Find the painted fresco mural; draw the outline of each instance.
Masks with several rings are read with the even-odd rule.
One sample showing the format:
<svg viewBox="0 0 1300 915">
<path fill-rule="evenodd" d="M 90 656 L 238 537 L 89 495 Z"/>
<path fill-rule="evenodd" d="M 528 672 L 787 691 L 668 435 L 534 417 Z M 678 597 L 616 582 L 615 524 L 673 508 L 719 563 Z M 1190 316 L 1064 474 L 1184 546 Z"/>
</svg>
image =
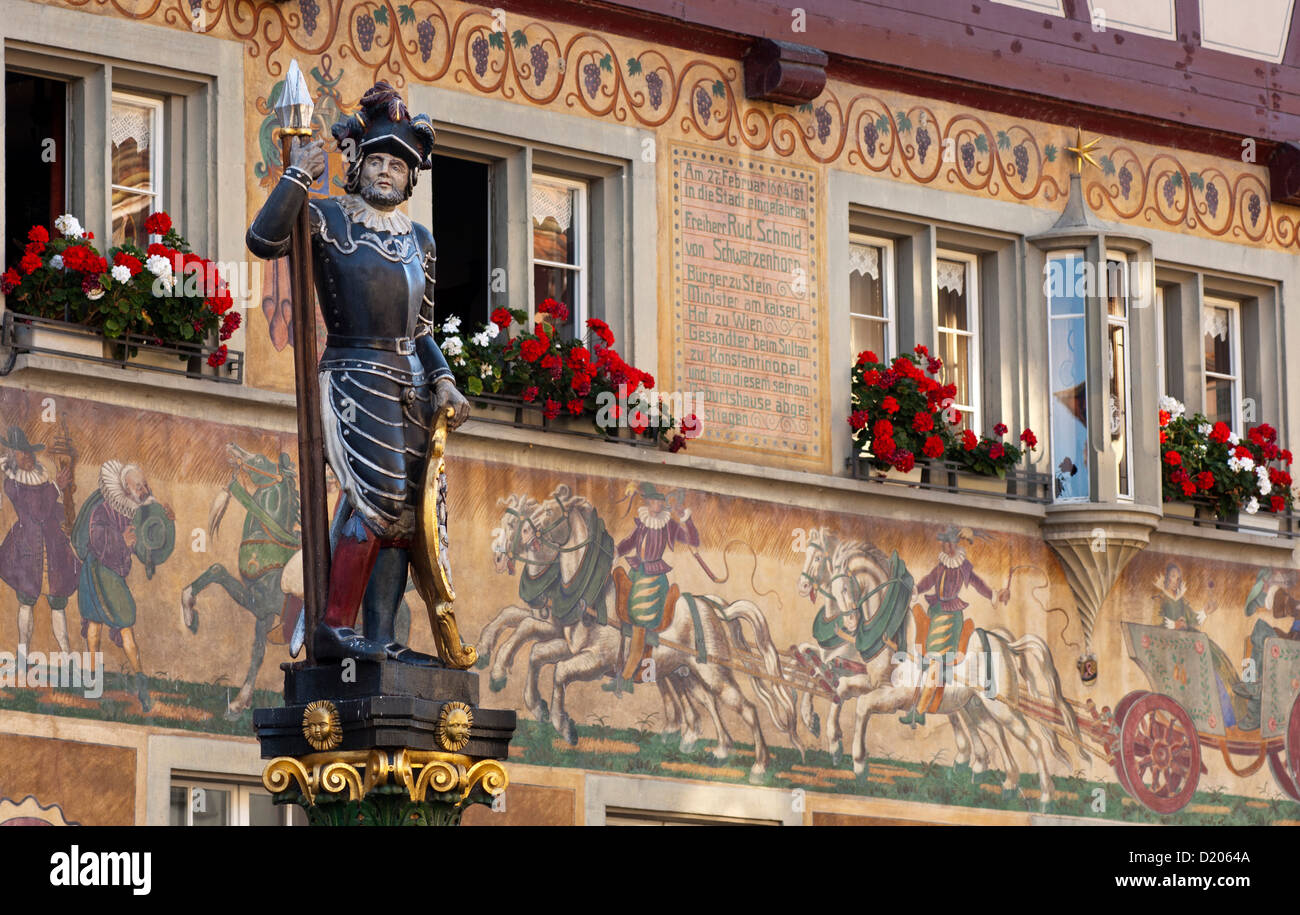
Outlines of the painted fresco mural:
<svg viewBox="0 0 1300 915">
<path fill-rule="evenodd" d="M 1143 553 L 1125 571 L 1096 634 L 1108 673 L 1088 689 L 1073 671 L 1082 640 L 1062 574 L 1043 541 L 1030 535 L 947 524 L 939 518 L 904 522 L 675 486 L 663 475 L 602 476 L 545 468 L 523 448 L 497 461 L 472 456 L 469 445 L 451 463 L 454 550 L 464 631 L 481 652 L 485 698 L 522 713 L 511 759 L 530 764 L 648 774 L 957 805 L 1165 822 L 1267 822 L 1300 820 L 1300 805 L 1282 797 L 1263 765 L 1235 775 L 1207 750 L 1199 788 L 1178 814 L 1161 817 L 1127 796 L 1105 756 L 1110 710 L 1135 689 L 1176 694 L 1205 731 L 1255 724 L 1274 734 L 1280 704 L 1300 693 L 1298 651 L 1279 661 L 1268 651 L 1297 645 L 1259 627 L 1288 628 L 1300 591 L 1291 572 Z M 23 556 L 32 566 L 22 582 L 1 562 L 0 649 L 13 653 L 24 636 L 30 653 L 102 649 L 107 667 L 101 695 L 91 697 L 56 680 L 0 687 L 0 708 L 247 736 L 252 705 L 276 703 L 287 639 L 300 608 L 293 437 L 0 388 L 5 444 L 0 560 Z M 1250 694 L 1247 659 L 1263 668 L 1269 694 Z M 959 651 L 951 677 L 937 683 L 942 664 L 923 655 Z M 426 625 L 408 619 L 416 648 L 433 649 Z M 1144 635 L 1189 642 L 1153 651 Z"/>
</svg>

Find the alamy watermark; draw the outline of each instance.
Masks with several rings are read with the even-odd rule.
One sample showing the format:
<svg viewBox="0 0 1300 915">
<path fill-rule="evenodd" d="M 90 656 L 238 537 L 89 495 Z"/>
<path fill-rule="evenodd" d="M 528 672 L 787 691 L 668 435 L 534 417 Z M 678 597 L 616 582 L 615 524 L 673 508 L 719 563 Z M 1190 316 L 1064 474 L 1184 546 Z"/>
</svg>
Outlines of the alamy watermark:
<svg viewBox="0 0 1300 915">
<path fill-rule="evenodd" d="M 641 389 L 630 392 L 627 385 L 620 385 L 618 392 L 600 392 L 596 398 L 597 408 L 596 423 L 603 427 L 616 426 L 643 426 L 649 428 L 670 428 L 688 416 L 699 417 L 705 403 L 704 392 L 665 392 Z"/>
<path fill-rule="evenodd" d="M 99 699 L 104 693 L 104 660 L 102 652 L 58 652 L 46 653 L 38 651 L 26 652 L 20 650 L 17 654 L 0 650 L 0 688 L 53 688 L 79 690 L 86 699 Z"/>
</svg>

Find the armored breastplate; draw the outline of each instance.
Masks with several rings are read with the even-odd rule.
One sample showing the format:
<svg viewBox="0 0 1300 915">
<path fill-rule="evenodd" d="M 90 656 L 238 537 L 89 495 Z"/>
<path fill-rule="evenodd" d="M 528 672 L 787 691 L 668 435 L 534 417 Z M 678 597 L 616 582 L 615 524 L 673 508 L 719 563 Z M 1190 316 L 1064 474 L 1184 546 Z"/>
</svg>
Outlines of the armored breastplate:
<svg viewBox="0 0 1300 915">
<path fill-rule="evenodd" d="M 325 325 L 329 333 L 358 337 L 400 338 L 412 336 L 426 283 L 421 250 L 414 228 L 403 235 L 368 227 L 350 219 L 340 207 L 337 199 L 312 200 L 312 206 L 319 214 L 312 237 L 316 288 Z"/>
</svg>

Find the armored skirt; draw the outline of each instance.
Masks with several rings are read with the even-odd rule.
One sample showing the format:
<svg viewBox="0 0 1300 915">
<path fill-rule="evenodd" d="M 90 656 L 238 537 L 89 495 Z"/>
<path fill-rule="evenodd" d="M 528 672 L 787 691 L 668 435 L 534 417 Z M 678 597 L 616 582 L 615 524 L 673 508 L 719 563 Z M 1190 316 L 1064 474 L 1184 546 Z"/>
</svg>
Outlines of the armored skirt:
<svg viewBox="0 0 1300 915">
<path fill-rule="evenodd" d="M 418 355 L 379 350 L 330 346 L 326 350 L 319 363 L 321 411 L 326 456 L 345 496 L 370 529 L 382 538 L 402 538 L 414 533 L 433 416 L 432 390 Z"/>
</svg>

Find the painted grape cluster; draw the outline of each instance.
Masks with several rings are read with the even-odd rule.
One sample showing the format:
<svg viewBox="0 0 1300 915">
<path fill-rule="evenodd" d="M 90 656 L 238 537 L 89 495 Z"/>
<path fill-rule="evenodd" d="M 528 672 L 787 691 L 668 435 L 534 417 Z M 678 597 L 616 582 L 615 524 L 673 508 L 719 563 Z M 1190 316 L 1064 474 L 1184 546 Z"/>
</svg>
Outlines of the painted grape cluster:
<svg viewBox="0 0 1300 915">
<path fill-rule="evenodd" d="M 1118 179 L 1121 192 L 1124 198 L 1128 199 L 1130 192 L 1133 175 L 1127 166 L 1124 166 L 1119 169 L 1118 175 Z"/>
<path fill-rule="evenodd" d="M 1205 199 L 1209 212 L 1212 217 L 1217 216 L 1217 210 L 1219 203 L 1219 194 L 1217 187 L 1214 183 L 1209 183 L 1205 190 Z"/>
<path fill-rule="evenodd" d="M 1029 153 L 1026 146 L 1023 142 L 1014 147 L 1013 154 L 1016 172 L 1019 180 L 1023 182 L 1027 179 L 1029 167 Z"/>
<path fill-rule="evenodd" d="M 814 113 L 817 123 L 816 133 L 819 141 L 824 143 L 829 136 L 831 128 L 832 117 L 827 104 L 823 105 L 815 109 Z"/>
<path fill-rule="evenodd" d="M 710 118 L 712 107 L 712 98 L 703 88 L 699 88 L 696 92 L 695 99 L 697 111 L 702 119 L 707 122 Z"/>
<path fill-rule="evenodd" d="M 960 153 L 963 166 L 968 174 L 972 173 L 975 162 L 975 146 L 971 141 L 965 141 L 960 148 Z"/>
<path fill-rule="evenodd" d="M 864 138 L 868 151 L 869 156 L 875 157 L 876 149 L 879 138 L 879 130 L 875 122 L 869 121 L 864 128 Z"/>
<path fill-rule="evenodd" d="M 652 108 L 656 110 L 662 105 L 663 84 L 663 80 L 660 74 L 656 71 L 652 71 L 645 76 L 648 92 L 648 97 Z"/>
<path fill-rule="evenodd" d="M 1252 228 L 1257 224 L 1261 211 L 1261 201 L 1258 194 L 1252 193 L 1249 198 L 1247 208 L 1250 215 Z"/>
<path fill-rule="evenodd" d="M 530 60 L 532 65 L 534 82 L 536 86 L 540 86 L 545 79 L 549 65 L 549 54 L 540 42 L 530 46 Z"/>
<path fill-rule="evenodd" d="M 921 163 L 924 164 L 927 154 L 932 142 L 931 136 L 927 128 L 923 126 L 916 129 L 916 136 L 917 148 Z"/>
<path fill-rule="evenodd" d="M 365 12 L 360 15 L 357 20 L 357 34 L 363 51 L 370 51 L 372 46 L 375 35 L 375 20 L 369 12 Z"/>
<path fill-rule="evenodd" d="M 435 28 L 430 17 L 419 22 L 417 26 L 417 39 L 422 61 L 428 62 L 432 52 L 435 35 Z"/>
<path fill-rule="evenodd" d="M 583 81 L 590 98 L 595 98 L 601 86 L 600 66 L 592 61 L 583 66 Z"/>
<path fill-rule="evenodd" d="M 471 43 L 471 52 L 475 62 L 474 71 L 477 76 L 482 77 L 486 74 L 489 48 L 487 40 L 481 35 L 477 35 Z"/>
<path fill-rule="evenodd" d="M 317 20 L 320 9 L 317 0 L 298 0 L 301 15 L 304 28 L 309 36 L 313 34 L 317 25 Z"/>
</svg>

